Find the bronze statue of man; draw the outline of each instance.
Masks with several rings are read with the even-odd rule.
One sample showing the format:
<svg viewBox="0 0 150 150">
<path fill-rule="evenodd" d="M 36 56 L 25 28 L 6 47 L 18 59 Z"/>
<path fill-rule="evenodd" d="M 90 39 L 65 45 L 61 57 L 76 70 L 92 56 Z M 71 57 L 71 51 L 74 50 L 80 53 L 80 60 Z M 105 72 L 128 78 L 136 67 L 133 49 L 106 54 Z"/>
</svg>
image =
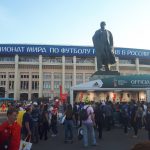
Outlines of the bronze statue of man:
<svg viewBox="0 0 150 150">
<path fill-rule="evenodd" d="M 113 38 L 112 33 L 108 30 L 105 29 L 106 24 L 103 20 L 100 24 L 100 29 L 96 31 L 92 39 L 93 41 L 94 47 L 96 51 L 97 61 L 97 70 L 102 70 L 104 64 L 105 70 L 105 71 L 109 71 L 109 64 L 114 64 L 116 62 L 115 59 L 114 55 Z"/>
</svg>

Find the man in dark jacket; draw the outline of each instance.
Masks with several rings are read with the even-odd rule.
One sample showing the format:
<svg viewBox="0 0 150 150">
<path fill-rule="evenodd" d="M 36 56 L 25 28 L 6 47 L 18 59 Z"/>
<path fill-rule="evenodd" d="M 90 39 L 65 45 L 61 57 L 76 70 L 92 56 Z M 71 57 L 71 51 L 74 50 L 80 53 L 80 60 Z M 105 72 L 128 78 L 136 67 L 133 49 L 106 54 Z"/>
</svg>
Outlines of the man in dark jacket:
<svg viewBox="0 0 150 150">
<path fill-rule="evenodd" d="M 111 125 L 113 124 L 111 124 L 113 121 L 113 111 L 110 100 L 109 102 L 107 102 L 103 109 L 104 109 L 105 116 L 105 120 L 106 130 L 109 131 L 111 130 Z"/>
<path fill-rule="evenodd" d="M 96 51 L 97 61 L 97 70 L 101 70 L 102 69 L 102 65 L 106 66 L 105 67 L 105 71 L 109 71 L 109 69 L 108 65 L 110 64 L 114 64 L 115 62 L 115 58 L 113 52 L 114 48 L 113 47 L 113 37 L 110 31 L 105 29 L 105 27 L 106 23 L 104 21 L 100 23 L 101 29 L 97 30 L 94 35 L 92 39 L 93 41 L 94 47 Z"/>
<path fill-rule="evenodd" d="M 146 115 L 146 127 L 148 131 L 148 137 L 150 141 L 150 107 L 149 105 Z"/>
<path fill-rule="evenodd" d="M 104 116 L 101 104 L 97 104 L 94 112 L 95 114 L 95 122 L 98 129 L 99 137 L 100 140 L 102 137 L 102 133 L 104 120 Z"/>
<path fill-rule="evenodd" d="M 32 131 L 33 123 L 31 114 L 32 110 L 32 105 L 27 105 L 26 108 L 26 113 L 24 113 L 22 123 L 22 135 L 23 139 L 26 138 L 27 138 L 27 141 L 30 141 L 31 139 Z"/>
<path fill-rule="evenodd" d="M 39 103 L 35 102 L 33 104 L 33 109 L 31 113 L 32 121 L 32 140 L 34 143 L 38 143 L 39 137 L 38 139 L 39 132 L 38 134 L 39 121 L 40 113 L 39 109 L 38 104 Z"/>
</svg>

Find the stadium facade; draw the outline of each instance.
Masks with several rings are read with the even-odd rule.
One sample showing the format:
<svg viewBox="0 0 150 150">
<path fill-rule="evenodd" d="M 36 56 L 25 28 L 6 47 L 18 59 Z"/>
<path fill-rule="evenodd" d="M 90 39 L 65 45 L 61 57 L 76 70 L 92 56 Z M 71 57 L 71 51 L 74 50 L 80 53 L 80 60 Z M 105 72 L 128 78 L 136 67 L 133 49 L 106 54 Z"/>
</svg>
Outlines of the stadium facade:
<svg viewBox="0 0 150 150">
<path fill-rule="evenodd" d="M 60 95 L 60 86 L 62 86 L 62 93 L 69 93 L 71 87 L 79 84 L 88 82 L 90 77 L 97 69 L 95 50 L 93 47 L 85 46 L 74 46 L 52 45 L 42 45 L 20 44 L 0 44 L 0 87 L 3 87 L 5 90 L 4 97 L 13 98 L 17 100 L 29 100 L 34 99 L 40 97 L 54 97 Z M 146 74 L 150 74 L 150 50 L 137 49 L 116 47 L 115 50 L 116 64 L 110 65 L 110 70 L 119 71 L 121 75 Z M 137 94 L 136 98 L 144 100 L 146 99 L 146 91 L 141 89 Z M 125 101 L 131 99 L 129 95 L 133 95 L 136 93 L 130 93 L 130 91 L 126 91 L 123 96 Z M 108 94 L 108 91 L 106 91 L 107 95 L 103 90 L 102 96 L 103 100 Z M 109 93 L 111 96 L 113 90 Z"/>
</svg>

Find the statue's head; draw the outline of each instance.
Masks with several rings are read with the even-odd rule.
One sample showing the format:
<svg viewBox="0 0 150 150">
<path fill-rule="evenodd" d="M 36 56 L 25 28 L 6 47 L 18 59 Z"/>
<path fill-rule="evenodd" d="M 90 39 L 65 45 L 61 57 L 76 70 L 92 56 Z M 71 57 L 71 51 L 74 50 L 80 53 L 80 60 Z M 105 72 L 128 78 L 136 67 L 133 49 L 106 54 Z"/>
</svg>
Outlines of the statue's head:
<svg viewBox="0 0 150 150">
<path fill-rule="evenodd" d="M 105 29 L 106 24 L 105 21 L 102 21 L 100 24 L 101 29 Z"/>
</svg>

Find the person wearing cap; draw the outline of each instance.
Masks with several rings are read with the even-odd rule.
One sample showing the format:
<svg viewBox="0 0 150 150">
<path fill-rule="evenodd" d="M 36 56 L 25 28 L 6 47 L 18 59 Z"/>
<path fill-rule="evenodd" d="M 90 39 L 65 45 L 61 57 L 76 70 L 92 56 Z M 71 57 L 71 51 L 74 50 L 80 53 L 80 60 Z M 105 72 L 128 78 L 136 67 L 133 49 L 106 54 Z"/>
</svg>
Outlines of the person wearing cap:
<svg viewBox="0 0 150 150">
<path fill-rule="evenodd" d="M 113 42 L 113 38 L 112 33 L 108 30 L 105 29 L 106 24 L 103 20 L 100 24 L 100 26 L 101 28 L 95 32 L 94 36 L 92 38 L 95 50 L 96 50 L 97 62 L 97 70 L 102 70 L 103 68 L 102 64 L 103 66 L 104 64 L 105 70 L 105 71 L 109 71 L 109 66 L 107 65 L 112 64 L 116 63 L 115 62 L 115 58 L 113 52 L 114 54 Z"/>
</svg>

